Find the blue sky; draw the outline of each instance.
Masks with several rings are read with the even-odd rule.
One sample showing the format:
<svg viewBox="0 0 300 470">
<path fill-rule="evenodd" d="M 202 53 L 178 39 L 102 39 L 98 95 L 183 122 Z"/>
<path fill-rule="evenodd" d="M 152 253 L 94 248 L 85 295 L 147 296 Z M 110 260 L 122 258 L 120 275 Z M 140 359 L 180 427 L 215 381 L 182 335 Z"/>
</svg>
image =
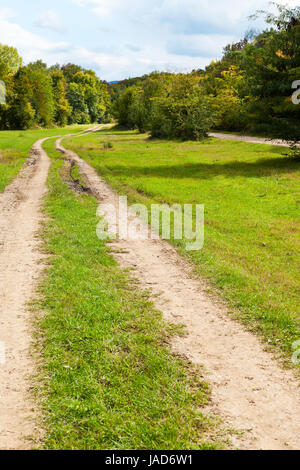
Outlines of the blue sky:
<svg viewBox="0 0 300 470">
<path fill-rule="evenodd" d="M 221 57 L 223 47 L 227 44 L 240 39 L 248 29 L 263 29 L 263 22 L 260 20 L 254 23 L 248 20 L 249 15 L 259 9 L 268 7 L 268 1 L 262 0 L 154 0 L 29 0 L 0 0 L 0 42 L 17 47 L 25 62 L 41 59 L 49 64 L 73 62 L 95 70 L 101 78 L 109 81 L 141 75 L 156 70 L 164 70 L 185 72 L 208 65 L 211 60 Z M 300 4 L 300 0 L 277 1 L 294 7 Z"/>
</svg>

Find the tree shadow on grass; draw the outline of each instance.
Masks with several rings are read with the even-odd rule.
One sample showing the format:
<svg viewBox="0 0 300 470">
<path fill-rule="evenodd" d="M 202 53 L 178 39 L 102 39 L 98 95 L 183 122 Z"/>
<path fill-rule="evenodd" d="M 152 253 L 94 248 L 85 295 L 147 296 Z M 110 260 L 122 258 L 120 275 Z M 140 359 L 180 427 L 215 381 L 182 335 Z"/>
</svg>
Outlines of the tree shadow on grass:
<svg viewBox="0 0 300 470">
<path fill-rule="evenodd" d="M 117 165 L 107 166 L 107 171 L 111 172 L 115 175 L 135 177 L 148 176 L 166 178 L 189 178 L 210 179 L 218 176 L 222 176 L 230 178 L 242 176 L 242 177 L 257 178 L 279 175 L 293 174 L 300 170 L 299 162 L 287 157 L 282 158 L 260 159 L 254 162 L 232 161 L 228 163 L 214 163 L 210 164 L 204 163 L 183 163 L 178 165 L 154 166 L 145 166 Z M 101 171 L 106 170 L 103 167 Z"/>
<path fill-rule="evenodd" d="M 107 133 L 117 135 L 136 135 L 134 136 L 142 135 L 137 131 L 139 130 L 129 129 L 122 126 L 117 125 L 113 127 L 112 128 L 100 129 L 94 133 L 99 133 L 103 134 Z"/>
</svg>

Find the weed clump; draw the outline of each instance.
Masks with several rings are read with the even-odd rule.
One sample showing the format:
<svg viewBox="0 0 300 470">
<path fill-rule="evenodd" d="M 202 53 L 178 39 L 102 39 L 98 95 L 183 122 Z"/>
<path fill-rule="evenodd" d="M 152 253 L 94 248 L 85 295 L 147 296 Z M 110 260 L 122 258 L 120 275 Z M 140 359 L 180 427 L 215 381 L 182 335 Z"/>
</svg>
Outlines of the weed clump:
<svg viewBox="0 0 300 470">
<path fill-rule="evenodd" d="M 112 142 L 108 141 L 107 141 L 103 143 L 103 150 L 105 150 L 105 151 L 113 149 L 113 145 Z"/>
</svg>

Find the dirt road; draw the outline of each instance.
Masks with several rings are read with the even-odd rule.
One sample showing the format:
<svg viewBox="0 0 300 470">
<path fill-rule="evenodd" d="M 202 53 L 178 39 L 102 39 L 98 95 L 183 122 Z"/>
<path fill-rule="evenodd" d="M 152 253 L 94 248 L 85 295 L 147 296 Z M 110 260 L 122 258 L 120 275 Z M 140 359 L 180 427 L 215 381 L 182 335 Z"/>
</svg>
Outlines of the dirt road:
<svg viewBox="0 0 300 470">
<path fill-rule="evenodd" d="M 150 290 L 154 302 L 157 308 L 162 311 L 165 319 L 175 323 L 185 323 L 187 336 L 175 339 L 172 345 L 173 350 L 197 364 L 203 364 L 206 369 L 206 376 L 212 387 L 212 404 L 207 412 L 214 412 L 222 416 L 225 424 L 243 433 L 232 437 L 233 445 L 243 449 L 300 449 L 300 394 L 298 383 L 292 372 L 281 369 L 278 364 L 264 348 L 257 337 L 246 331 L 241 325 L 230 318 L 225 306 L 207 294 L 207 286 L 202 282 L 192 278 L 190 268 L 167 242 L 148 239 L 144 241 L 136 241 L 124 240 L 110 243 L 116 259 L 123 268 L 131 268 L 142 289 Z M 86 178 L 92 191 L 101 203 L 113 204 L 118 212 L 119 197 L 105 182 L 100 179 L 95 170 L 77 156 L 74 152 L 66 151 L 59 140 L 56 147 L 69 158 L 77 162 L 82 173 Z"/>
<path fill-rule="evenodd" d="M 226 425 L 246 432 L 233 438 L 234 444 L 240 448 L 255 449 L 296 449 L 300 447 L 300 411 L 298 383 L 291 372 L 282 370 L 256 338 L 228 316 L 225 307 L 207 293 L 207 285 L 191 277 L 190 268 L 167 242 L 151 240 L 145 241 L 120 241 L 111 243 L 112 250 L 121 266 L 132 268 L 143 289 L 150 290 L 156 305 L 163 313 L 166 320 L 186 324 L 186 336 L 175 340 L 172 345 L 173 350 L 192 361 L 206 366 L 206 375 L 212 386 L 213 402 L 208 411 L 222 415 Z M 38 414 L 29 392 L 31 383 L 30 376 L 35 370 L 35 363 L 30 354 L 30 345 L 32 338 L 30 323 L 31 314 L 26 305 L 33 297 L 43 266 L 43 257 L 39 250 L 39 241 L 36 234 L 42 219 L 41 203 L 46 190 L 46 183 L 50 162 L 39 141 L 35 145 L 30 163 L 0 197 L 0 382 L 0 449 L 28 449 L 36 446 L 31 436 L 38 437 L 37 421 Z M 100 201 L 118 206 L 118 196 L 107 184 L 103 182 L 92 168 L 71 152 L 67 152 L 67 157 L 77 161 L 93 192 Z M 62 152 L 66 152 L 59 141 L 58 146 Z"/>
<path fill-rule="evenodd" d="M 36 367 L 31 355 L 32 329 L 30 322 L 32 316 L 27 304 L 34 297 L 34 293 L 43 268 L 43 257 L 39 250 L 39 242 L 37 234 L 42 218 L 41 205 L 44 196 L 47 190 L 46 184 L 50 163 L 48 156 L 42 148 L 42 144 L 47 138 L 34 143 L 28 164 L 0 196 L 0 372 L 1 376 L 0 385 L 0 449 L 28 449 L 34 447 L 35 443 L 32 436 L 36 439 L 40 432 L 37 428 L 37 413 L 29 390 L 32 385 L 30 377 L 35 371 Z M 98 126 L 81 132 L 83 134 L 96 130 Z"/>
<path fill-rule="evenodd" d="M 37 435 L 35 420 L 36 414 L 28 392 L 30 384 L 29 377 L 34 371 L 34 362 L 30 354 L 30 346 L 32 339 L 30 331 L 30 312 L 26 305 L 32 297 L 43 266 L 41 262 L 42 256 L 38 249 L 39 245 L 36 235 L 42 216 L 40 209 L 41 201 L 46 191 L 46 182 L 50 163 L 48 157 L 41 147 L 42 140 L 34 144 L 30 162 L 13 182 L 0 196 L 0 340 L 5 349 L 5 364 L 0 364 L 0 449 L 30 449 L 34 444 L 31 440 L 32 435 Z"/>
<path fill-rule="evenodd" d="M 265 138 L 259 137 L 255 137 L 238 135 L 221 133 L 209 133 L 208 136 L 213 137 L 225 140 L 231 140 L 244 142 L 260 144 L 273 145 L 278 146 L 289 147 L 289 144 L 285 141 L 278 139 L 273 140 Z M 298 144 L 299 149 L 300 148 L 300 144 Z"/>
</svg>

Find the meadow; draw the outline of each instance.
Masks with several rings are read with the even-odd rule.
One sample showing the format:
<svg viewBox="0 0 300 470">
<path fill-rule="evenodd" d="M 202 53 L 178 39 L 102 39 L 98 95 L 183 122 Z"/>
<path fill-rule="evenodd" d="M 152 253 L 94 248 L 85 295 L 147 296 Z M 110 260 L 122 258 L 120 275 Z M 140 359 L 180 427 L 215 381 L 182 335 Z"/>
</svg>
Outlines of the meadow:
<svg viewBox="0 0 300 470">
<path fill-rule="evenodd" d="M 128 195 L 131 202 L 141 202 L 149 206 L 153 203 L 181 204 L 190 203 L 205 204 L 205 245 L 201 251 L 185 252 L 185 241 L 172 240 L 180 252 L 193 263 L 195 275 L 204 277 L 208 280 L 213 292 L 217 292 L 227 303 L 232 314 L 246 325 L 248 329 L 256 332 L 283 357 L 288 357 L 289 365 L 293 342 L 300 339 L 299 296 L 299 278 L 300 244 L 299 230 L 300 180 L 299 163 L 288 156 L 286 148 L 233 141 L 223 141 L 211 138 L 198 142 L 187 142 L 149 139 L 148 135 L 116 129 L 106 130 L 77 139 L 72 137 L 65 141 L 67 147 L 75 151 L 96 169 L 100 175 L 120 193 Z"/>
<path fill-rule="evenodd" d="M 41 129 L 28 130 L 24 131 L 0 131 L 0 194 L 5 188 L 14 178 L 17 175 L 29 154 L 32 145 L 39 139 L 52 136 L 61 135 L 65 135 L 72 132 L 78 132 L 89 127 L 88 125 L 81 126 L 77 125 L 67 126 L 63 128 Z"/>
<path fill-rule="evenodd" d="M 170 352 L 168 344 L 172 335 L 181 333 L 178 328 L 163 322 L 161 315 L 149 300 L 148 295 L 138 290 L 126 272 L 120 269 L 109 252 L 109 248 L 96 237 L 96 227 L 98 220 L 96 216 L 97 202 L 91 195 L 74 193 L 65 182 L 64 164 L 59 153 L 55 151 L 53 140 L 43 144 L 52 161 L 48 182 L 49 192 L 45 201 L 45 213 L 47 217 L 42 233 L 45 251 L 49 254 L 49 264 L 45 278 L 40 287 L 40 299 L 36 304 L 36 311 L 45 313 L 37 316 L 37 346 L 43 359 L 37 388 L 45 419 L 44 426 L 47 430 L 43 447 L 47 449 L 79 449 L 83 450 L 108 449 L 215 449 L 221 447 L 217 422 L 203 415 L 201 410 L 210 400 L 210 390 L 197 369 Z"/>
</svg>

